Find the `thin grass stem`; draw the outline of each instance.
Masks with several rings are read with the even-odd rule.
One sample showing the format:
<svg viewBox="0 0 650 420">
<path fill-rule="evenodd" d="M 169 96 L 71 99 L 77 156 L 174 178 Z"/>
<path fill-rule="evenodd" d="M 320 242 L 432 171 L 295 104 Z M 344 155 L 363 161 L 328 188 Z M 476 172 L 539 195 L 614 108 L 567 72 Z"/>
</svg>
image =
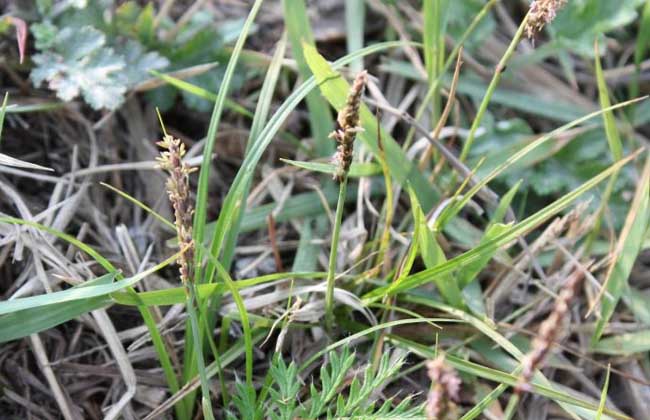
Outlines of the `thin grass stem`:
<svg viewBox="0 0 650 420">
<path fill-rule="evenodd" d="M 338 247 L 340 232 L 347 189 L 347 184 L 348 178 L 346 174 L 340 183 L 338 200 L 333 229 L 332 239 L 329 260 L 325 303 L 326 325 L 330 331 L 334 325 L 333 301 L 336 272 L 336 266 L 338 251 Z"/>
</svg>

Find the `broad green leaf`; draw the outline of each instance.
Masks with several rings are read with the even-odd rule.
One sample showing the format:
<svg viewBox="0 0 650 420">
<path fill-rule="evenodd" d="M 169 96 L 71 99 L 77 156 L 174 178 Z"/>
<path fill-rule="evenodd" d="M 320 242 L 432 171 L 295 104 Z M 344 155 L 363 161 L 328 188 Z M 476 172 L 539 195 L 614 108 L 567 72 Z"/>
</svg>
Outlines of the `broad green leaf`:
<svg viewBox="0 0 650 420">
<path fill-rule="evenodd" d="M 604 33 L 621 28 L 637 18 L 637 9 L 646 0 L 620 0 L 616 2 L 596 0 L 582 0 L 580 1 L 569 1 L 564 5 L 548 28 L 553 40 L 552 42 L 559 48 L 568 49 L 575 53 L 590 57 L 594 55 L 593 44 L 594 38 L 604 39 Z"/>
<path fill-rule="evenodd" d="M 40 53 L 31 56 L 35 66 L 31 72 L 30 77 L 36 88 L 46 81 L 49 88 L 56 91 L 57 97 L 65 101 L 70 101 L 80 96 L 96 110 L 103 109 L 115 110 L 122 104 L 127 89 L 147 76 L 146 71 L 160 69 L 168 65 L 169 61 L 155 52 L 146 52 L 137 41 L 131 40 L 122 48 L 116 49 L 108 46 L 105 34 L 94 27 L 89 25 L 79 27 L 66 27 L 59 29 L 51 24 L 45 32 L 45 26 L 37 26 L 35 34 L 39 40 L 38 44 L 43 48 Z M 51 37 L 50 31 L 54 31 L 55 35 Z"/>
</svg>

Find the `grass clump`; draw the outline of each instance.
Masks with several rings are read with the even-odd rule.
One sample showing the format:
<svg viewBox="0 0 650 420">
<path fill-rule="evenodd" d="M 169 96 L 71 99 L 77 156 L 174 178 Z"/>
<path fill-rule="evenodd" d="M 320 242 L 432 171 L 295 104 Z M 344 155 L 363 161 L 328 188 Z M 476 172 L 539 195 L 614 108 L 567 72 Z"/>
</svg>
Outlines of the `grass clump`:
<svg viewBox="0 0 650 420">
<path fill-rule="evenodd" d="M 0 112 L 0 272 L 1 412 L 18 418 L 267 419 L 355 419 L 598 418 L 631 419 L 643 414 L 650 316 L 646 301 L 650 171 L 647 143 L 648 101 L 641 96 L 648 52 L 634 43 L 647 38 L 650 12 L 641 2 L 566 1 L 502 2 L 342 2 L 337 10 L 302 1 L 231 3 L 198 2 L 188 9 L 171 0 L 159 6 L 106 2 L 41 2 L 28 8 L 12 6 L 0 22 L 3 37 L 16 37 L 11 26 L 24 21 L 32 36 L 3 44 L 6 97 Z M 159 104 L 165 110 L 161 150 L 154 109 Z M 609 393 L 616 384 L 632 391 Z"/>
</svg>

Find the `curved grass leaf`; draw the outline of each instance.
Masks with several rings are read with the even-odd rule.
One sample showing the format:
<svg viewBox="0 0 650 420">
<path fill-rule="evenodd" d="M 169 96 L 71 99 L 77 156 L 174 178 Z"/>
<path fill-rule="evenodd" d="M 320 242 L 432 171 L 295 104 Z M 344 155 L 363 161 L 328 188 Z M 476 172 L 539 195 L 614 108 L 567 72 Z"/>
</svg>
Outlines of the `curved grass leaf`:
<svg viewBox="0 0 650 420">
<path fill-rule="evenodd" d="M 613 314 L 616 306 L 627 286 L 627 282 L 635 260 L 642 248 L 644 239 L 647 231 L 650 218 L 650 154 L 648 154 L 643 172 L 636 193 L 614 252 L 613 259 L 606 274 L 605 281 L 599 295 L 602 299 L 600 313 L 592 339 L 592 346 L 600 339 L 606 325 Z"/>
<path fill-rule="evenodd" d="M 479 259 L 487 253 L 493 253 L 495 250 L 529 231 L 564 209 L 580 196 L 610 176 L 638 155 L 638 152 L 621 160 L 569 193 L 514 226 L 510 229 L 487 242 L 446 262 L 434 268 L 425 270 L 410 276 L 399 284 L 380 287 L 366 294 L 363 298 L 364 303 L 374 302 L 386 295 L 393 295 L 422 285 L 431 281 L 437 276 L 445 274 Z"/>
<path fill-rule="evenodd" d="M 336 165 L 331 163 L 319 162 L 312 162 L 298 161 L 287 159 L 280 159 L 281 161 L 296 167 L 315 172 L 325 173 L 327 174 L 334 175 L 336 171 Z M 382 173 L 381 165 L 374 163 L 352 163 L 347 177 L 355 178 L 379 175 Z"/>
</svg>

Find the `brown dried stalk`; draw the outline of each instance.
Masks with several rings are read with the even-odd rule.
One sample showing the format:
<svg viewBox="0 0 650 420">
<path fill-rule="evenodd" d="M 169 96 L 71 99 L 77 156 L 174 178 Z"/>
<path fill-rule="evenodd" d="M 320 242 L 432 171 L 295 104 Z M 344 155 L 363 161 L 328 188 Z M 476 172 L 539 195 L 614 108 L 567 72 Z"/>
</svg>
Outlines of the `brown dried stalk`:
<svg viewBox="0 0 650 420">
<path fill-rule="evenodd" d="M 550 351 L 562 326 L 562 322 L 569 310 L 569 305 L 576 295 L 584 277 L 584 271 L 589 267 L 584 267 L 574 271 L 561 291 L 555 303 L 554 309 L 550 314 L 542 323 L 539 329 L 538 334 L 533 341 L 531 350 L 524 358 L 522 362 L 522 374 L 515 390 L 518 393 L 531 391 L 530 382 L 535 372 L 543 363 L 546 357 Z"/>
<path fill-rule="evenodd" d="M 342 182 L 346 177 L 353 159 L 353 144 L 357 133 L 363 129 L 359 126 L 359 112 L 361 101 L 361 97 L 367 81 L 367 71 L 364 70 L 357 75 L 350 90 L 345 107 L 339 113 L 337 119 L 337 128 L 330 134 L 330 138 L 334 138 L 338 145 L 336 153 L 334 157 L 334 161 L 337 166 L 334 176 L 335 181 Z"/>
<path fill-rule="evenodd" d="M 180 248 L 185 250 L 179 257 L 178 261 L 181 280 L 184 284 L 193 280 L 194 242 L 192 236 L 192 225 L 193 207 L 191 202 L 189 182 L 189 175 L 193 170 L 182 159 L 186 151 L 183 143 L 169 135 L 165 135 L 162 141 L 156 143 L 164 150 L 157 159 L 159 167 L 169 173 L 166 185 L 169 198 L 174 210 L 176 230 Z"/>
<path fill-rule="evenodd" d="M 529 38 L 533 38 L 535 34 L 541 31 L 545 25 L 550 23 L 555 19 L 557 12 L 568 0 L 536 0 L 531 3 L 528 19 L 526 25 L 526 34 Z"/>
<path fill-rule="evenodd" d="M 454 402 L 458 402 L 461 381 L 454 369 L 446 365 L 444 355 L 440 355 L 435 359 L 427 362 L 428 375 L 431 380 L 433 385 L 428 395 L 425 409 L 428 420 L 441 420 L 448 417 L 451 412 L 455 411 L 456 406 Z"/>
</svg>

